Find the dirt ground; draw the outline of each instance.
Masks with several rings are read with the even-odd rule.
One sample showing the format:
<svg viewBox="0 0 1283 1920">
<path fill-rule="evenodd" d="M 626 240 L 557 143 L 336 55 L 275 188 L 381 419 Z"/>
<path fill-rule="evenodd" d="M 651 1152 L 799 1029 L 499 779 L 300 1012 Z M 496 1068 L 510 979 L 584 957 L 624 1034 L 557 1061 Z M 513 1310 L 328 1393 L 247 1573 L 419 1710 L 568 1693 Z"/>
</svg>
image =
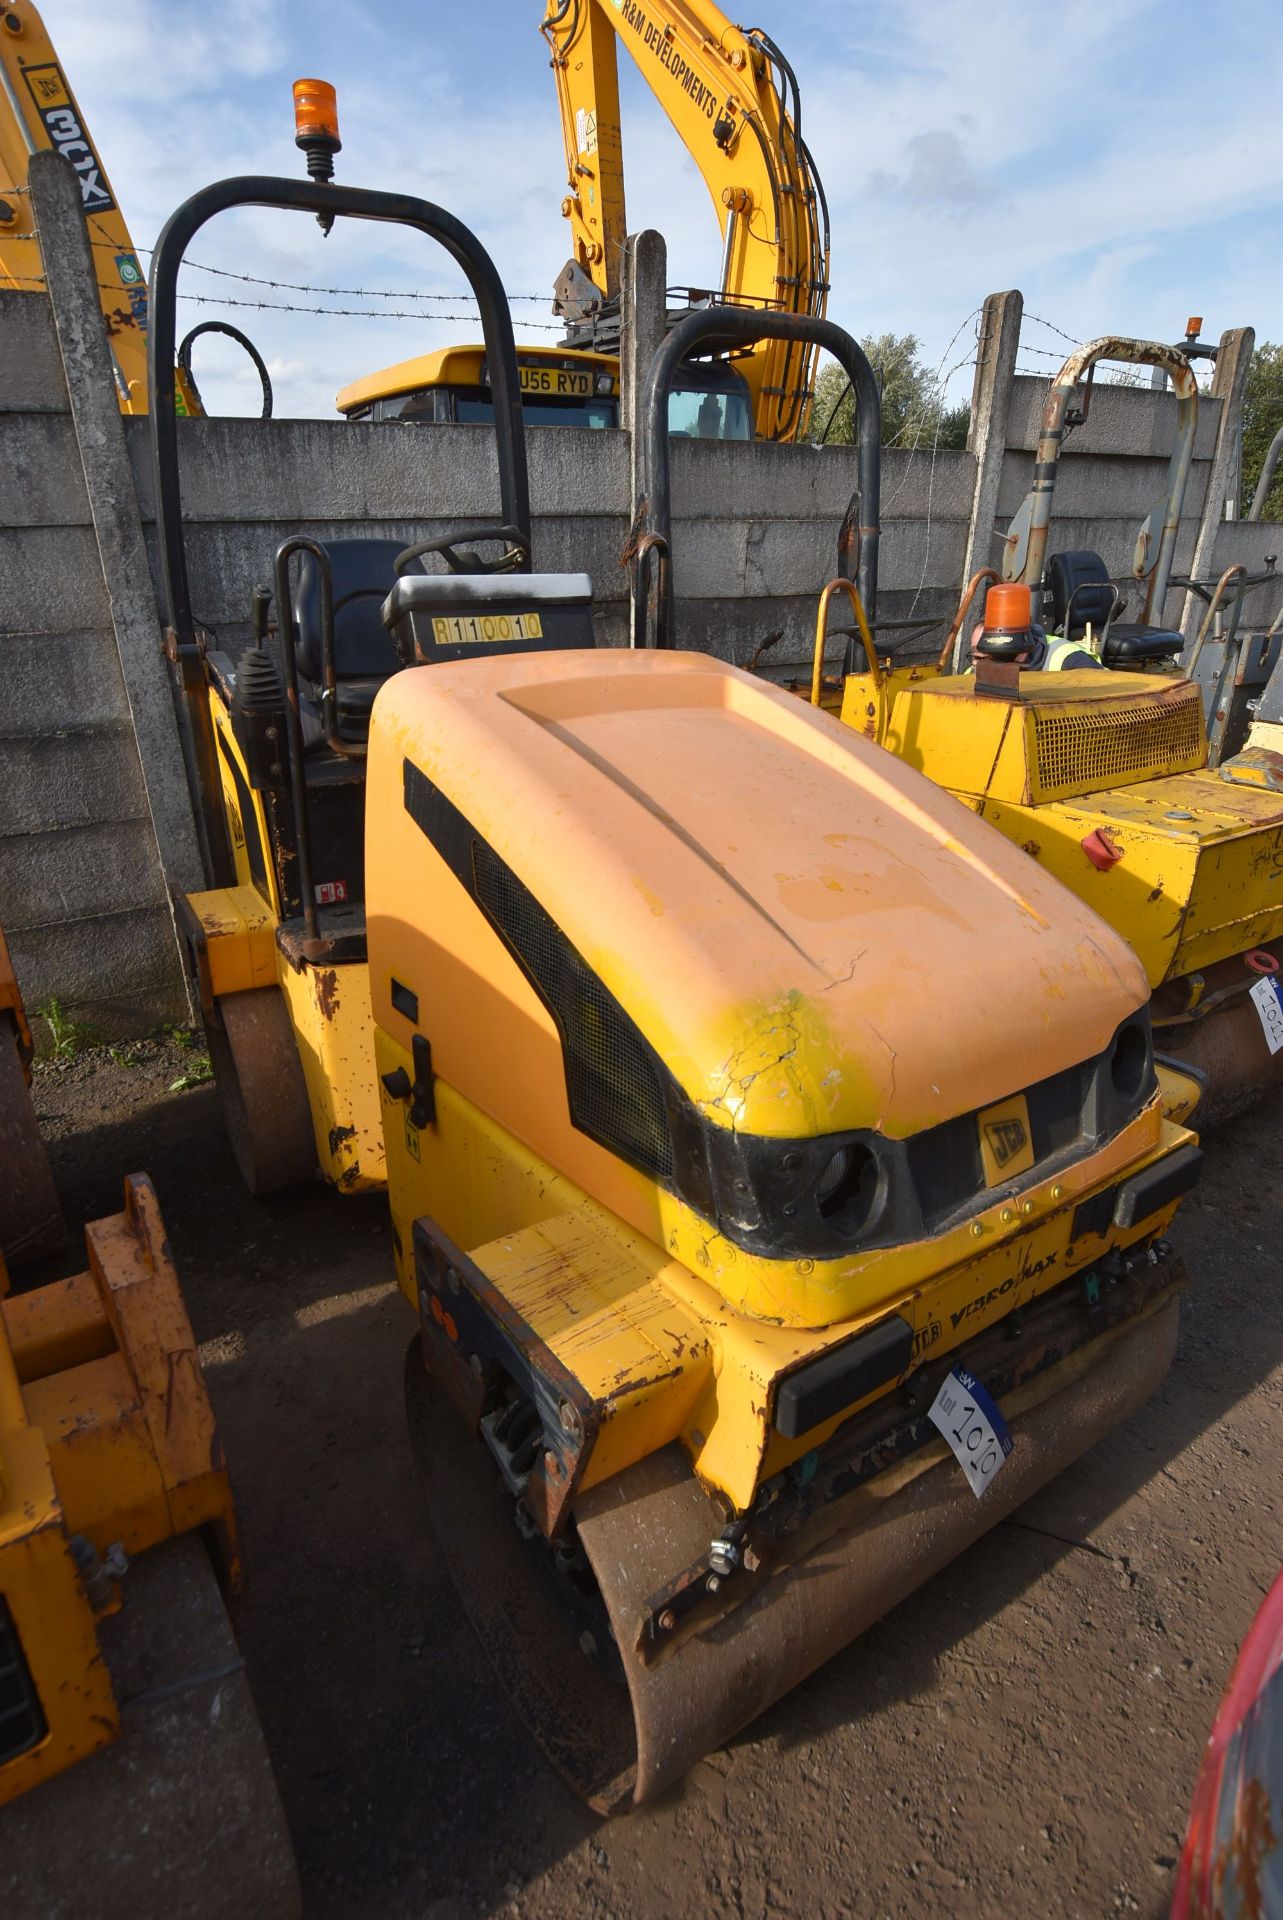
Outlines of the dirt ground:
<svg viewBox="0 0 1283 1920">
<path fill-rule="evenodd" d="M 393 1286 L 382 1204 L 319 1190 L 256 1203 L 239 1186 L 211 1085 L 170 1092 L 191 1061 L 172 1041 L 139 1044 L 128 1066 L 95 1051 L 38 1074 L 37 1095 L 70 1222 L 116 1210 L 122 1173 L 145 1167 L 158 1187 L 235 1479 L 249 1582 L 236 1622 L 295 1839 L 309 1916 L 457 1920 L 500 1914 L 551 1920 L 692 1916 L 1076 1916 L 1165 1913 L 1197 1762 L 1233 1653 L 1280 1561 L 1283 1472 L 1283 1101 L 1274 1101 L 1207 1143 L 1207 1174 L 1175 1234 L 1193 1275 L 1177 1362 L 1162 1391 L 1127 1426 L 651 1808 L 604 1826 L 575 1804 L 529 1743 L 469 1630 L 424 1523 L 402 1413 L 401 1369 L 412 1318 Z"/>
</svg>

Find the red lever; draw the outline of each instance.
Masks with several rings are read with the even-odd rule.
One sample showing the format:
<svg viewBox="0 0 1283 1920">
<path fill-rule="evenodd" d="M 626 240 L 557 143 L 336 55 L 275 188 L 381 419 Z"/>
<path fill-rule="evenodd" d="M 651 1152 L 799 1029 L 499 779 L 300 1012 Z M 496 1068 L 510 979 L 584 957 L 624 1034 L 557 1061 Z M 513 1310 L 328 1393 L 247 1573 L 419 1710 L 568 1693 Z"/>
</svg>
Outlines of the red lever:
<svg viewBox="0 0 1283 1920">
<path fill-rule="evenodd" d="M 1107 828 L 1102 827 L 1094 830 L 1082 839 L 1081 846 L 1088 859 L 1098 871 L 1107 871 L 1122 858 L 1122 849 L 1116 842 Z"/>
</svg>

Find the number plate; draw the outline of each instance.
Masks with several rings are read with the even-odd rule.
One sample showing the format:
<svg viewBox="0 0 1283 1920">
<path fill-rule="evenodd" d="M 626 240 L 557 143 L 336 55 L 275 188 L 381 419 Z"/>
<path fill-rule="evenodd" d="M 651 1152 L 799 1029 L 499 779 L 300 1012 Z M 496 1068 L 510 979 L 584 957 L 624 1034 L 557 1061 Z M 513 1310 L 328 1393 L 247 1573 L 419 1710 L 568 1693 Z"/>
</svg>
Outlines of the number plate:
<svg viewBox="0 0 1283 1920">
<path fill-rule="evenodd" d="M 977 1499 L 983 1495 L 1004 1464 L 1013 1444 L 1003 1416 L 987 1391 L 965 1368 L 954 1368 L 947 1377 L 927 1415 L 952 1449 Z"/>
<path fill-rule="evenodd" d="M 986 1186 L 992 1187 L 1026 1171 L 1033 1165 L 1034 1154 L 1025 1095 L 1017 1095 L 982 1111 L 978 1117 L 980 1144 Z"/>
<path fill-rule="evenodd" d="M 435 617 L 432 622 L 434 643 L 439 646 L 497 644 L 511 644 L 544 637 L 539 613 L 526 613 L 455 617 Z"/>
<path fill-rule="evenodd" d="M 1283 992 L 1274 976 L 1259 979 L 1250 989 L 1250 996 L 1255 1005 L 1270 1053 L 1275 1055 L 1283 1046 Z"/>
<path fill-rule="evenodd" d="M 542 394 L 560 397 L 591 398 L 593 389 L 590 372 L 523 365 L 519 364 L 519 385 L 523 393 Z"/>
</svg>

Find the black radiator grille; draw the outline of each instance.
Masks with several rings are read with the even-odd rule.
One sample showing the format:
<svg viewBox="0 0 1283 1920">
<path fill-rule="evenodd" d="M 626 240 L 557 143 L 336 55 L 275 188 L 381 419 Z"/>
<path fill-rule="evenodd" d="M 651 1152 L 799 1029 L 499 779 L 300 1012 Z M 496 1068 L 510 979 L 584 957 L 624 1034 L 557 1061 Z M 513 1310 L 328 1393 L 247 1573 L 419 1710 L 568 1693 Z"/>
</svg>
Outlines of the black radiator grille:
<svg viewBox="0 0 1283 1920">
<path fill-rule="evenodd" d="M 572 943 L 515 874 L 486 842 L 474 837 L 471 847 L 475 896 L 551 1011 L 561 1034 L 569 1107 L 575 1126 L 657 1179 L 668 1179 L 673 1173 L 672 1142 L 666 1107 L 663 1071 L 652 1049 Z"/>
</svg>

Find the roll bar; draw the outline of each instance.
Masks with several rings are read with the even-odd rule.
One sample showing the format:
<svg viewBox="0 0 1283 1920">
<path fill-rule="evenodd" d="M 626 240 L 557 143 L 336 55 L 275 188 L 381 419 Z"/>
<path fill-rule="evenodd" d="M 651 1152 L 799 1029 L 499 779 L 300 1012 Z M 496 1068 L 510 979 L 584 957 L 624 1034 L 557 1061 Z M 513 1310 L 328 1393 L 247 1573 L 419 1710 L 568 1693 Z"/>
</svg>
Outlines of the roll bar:
<svg viewBox="0 0 1283 1920">
<path fill-rule="evenodd" d="M 167 618 L 165 645 L 185 726 L 185 746 L 207 883 L 226 884 L 232 877 L 230 851 L 221 832 L 220 784 L 205 686 L 204 642 L 194 623 L 183 525 L 175 388 L 177 274 L 193 237 L 217 214 L 249 205 L 408 226 L 442 246 L 463 270 L 478 303 L 491 382 L 500 482 L 500 520 L 523 533 L 528 570 L 530 514 L 526 451 L 514 338 L 508 305 L 496 267 L 478 238 L 455 216 L 433 203 L 409 195 L 249 174 L 214 183 L 188 198 L 167 221 L 153 255 L 150 289 L 148 360 L 151 458 L 160 563 Z"/>
<path fill-rule="evenodd" d="M 659 558 L 653 644 L 657 647 L 673 647 L 671 468 L 668 429 L 668 400 L 680 364 L 702 346 L 751 346 L 768 339 L 810 343 L 824 348 L 836 358 L 850 380 L 856 399 L 857 517 L 848 514 L 838 535 L 838 574 L 851 578 L 851 548 L 856 548 L 855 574 L 860 598 L 871 622 L 875 620 L 879 525 L 881 407 L 876 375 L 861 347 L 844 329 L 823 318 L 717 305 L 689 314 L 676 324 L 651 359 L 644 382 L 641 405 L 644 491 L 629 549 L 635 634 L 649 634 L 650 557 Z"/>
<path fill-rule="evenodd" d="M 1058 461 L 1066 434 L 1087 419 L 1096 363 L 1104 359 L 1158 367 L 1170 378 L 1178 399 L 1178 431 L 1169 466 L 1166 492 L 1146 520 L 1138 535 L 1133 562 L 1133 577 L 1148 580 L 1143 615 L 1145 625 L 1155 609 L 1160 617 L 1172 571 L 1182 503 L 1189 475 L 1197 423 L 1198 387 L 1190 362 L 1181 349 L 1158 342 L 1106 335 L 1076 349 L 1054 378 L 1044 406 L 1031 491 L 1012 522 L 1005 539 L 1003 573 L 1006 580 L 1019 580 L 1036 589 L 1042 580 Z M 1071 411 L 1070 401 L 1086 376 L 1083 406 Z M 1153 536 L 1156 520 L 1161 528 L 1156 544 Z"/>
</svg>

